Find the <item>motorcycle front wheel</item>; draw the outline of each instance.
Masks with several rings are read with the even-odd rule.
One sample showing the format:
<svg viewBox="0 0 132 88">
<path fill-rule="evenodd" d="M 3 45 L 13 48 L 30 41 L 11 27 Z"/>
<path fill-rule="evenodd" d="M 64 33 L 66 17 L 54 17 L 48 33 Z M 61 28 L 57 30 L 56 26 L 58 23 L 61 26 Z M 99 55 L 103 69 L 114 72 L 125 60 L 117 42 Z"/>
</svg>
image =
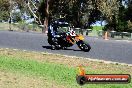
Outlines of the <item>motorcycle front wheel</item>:
<svg viewBox="0 0 132 88">
<path fill-rule="evenodd" d="M 83 51 L 85 52 L 89 52 L 91 48 L 91 46 L 87 43 L 81 40 L 77 42 L 78 47 Z"/>
</svg>

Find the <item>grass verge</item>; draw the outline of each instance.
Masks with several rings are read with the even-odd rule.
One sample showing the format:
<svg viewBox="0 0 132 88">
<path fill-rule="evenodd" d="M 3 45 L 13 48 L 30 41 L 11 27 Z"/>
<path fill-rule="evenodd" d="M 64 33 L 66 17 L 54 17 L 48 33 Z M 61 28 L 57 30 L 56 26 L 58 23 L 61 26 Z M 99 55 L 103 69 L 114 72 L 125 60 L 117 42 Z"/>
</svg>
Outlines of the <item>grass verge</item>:
<svg viewBox="0 0 132 88">
<path fill-rule="evenodd" d="M 93 30 L 97 30 L 98 31 L 103 29 L 103 26 L 93 26 Z"/>
<path fill-rule="evenodd" d="M 18 72 L 19 74 L 32 75 L 37 77 L 41 77 L 46 78 L 49 83 L 53 81 L 52 80 L 58 85 L 62 85 L 67 88 L 80 88 L 80 87 L 76 82 L 75 78 L 77 71 L 77 70 L 76 66 L 82 64 L 84 65 L 86 70 L 88 74 L 101 74 L 106 73 L 108 74 L 113 73 L 124 74 L 122 73 L 128 74 L 132 74 L 132 67 L 128 66 L 124 66 L 117 64 L 105 64 L 102 62 L 97 62 L 85 60 L 75 58 L 65 57 L 61 55 L 57 55 L 44 53 L 30 52 L 16 51 L 10 50 L 0 49 L 0 69 L 5 69 L 11 72 Z M 82 87 L 87 88 L 130 88 L 132 87 L 132 83 L 128 84 L 91 84 L 85 85 Z"/>
<path fill-rule="evenodd" d="M 26 30 L 31 31 L 38 32 L 40 33 L 41 32 L 41 28 L 37 25 L 31 25 L 33 24 L 29 25 L 31 24 L 25 24 L 25 25 L 21 23 L 17 23 L 19 24 L 11 24 L 10 26 L 12 31 L 21 31 L 19 32 L 28 31 Z M 9 30 L 10 28 L 9 27 L 9 23 L 1 23 L 0 21 L 0 30 Z M 24 27 L 25 29 L 25 30 L 23 29 Z"/>
</svg>

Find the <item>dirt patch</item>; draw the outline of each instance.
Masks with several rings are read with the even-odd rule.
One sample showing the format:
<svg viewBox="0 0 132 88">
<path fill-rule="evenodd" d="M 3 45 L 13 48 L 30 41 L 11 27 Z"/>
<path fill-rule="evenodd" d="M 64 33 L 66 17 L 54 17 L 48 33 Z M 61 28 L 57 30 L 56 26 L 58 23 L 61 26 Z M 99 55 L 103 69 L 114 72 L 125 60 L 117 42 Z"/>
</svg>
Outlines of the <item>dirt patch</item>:
<svg viewBox="0 0 132 88">
<path fill-rule="evenodd" d="M 31 76 L 31 75 L 29 76 L 14 72 L 13 73 L 5 70 L 0 70 L 0 88 L 65 88 L 65 87 L 61 85 L 57 85 L 54 81 L 51 82 L 50 83 L 48 79 L 39 77 Z"/>
</svg>

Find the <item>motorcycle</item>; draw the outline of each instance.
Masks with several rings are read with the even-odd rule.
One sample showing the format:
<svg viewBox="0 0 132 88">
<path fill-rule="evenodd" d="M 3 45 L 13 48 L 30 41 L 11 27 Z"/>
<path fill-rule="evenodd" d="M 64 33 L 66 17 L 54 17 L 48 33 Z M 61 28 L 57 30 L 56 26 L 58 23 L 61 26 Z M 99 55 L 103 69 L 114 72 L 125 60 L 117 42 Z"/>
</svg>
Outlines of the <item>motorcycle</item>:
<svg viewBox="0 0 132 88">
<path fill-rule="evenodd" d="M 85 40 L 84 42 L 84 37 L 82 35 L 76 34 L 74 30 L 70 28 L 69 24 L 66 22 L 64 22 L 56 21 L 52 23 L 48 29 L 48 35 L 47 33 L 48 37 L 48 42 L 51 46 L 52 50 L 59 49 L 67 49 L 67 47 L 70 47 L 74 45 L 74 44 L 78 44 L 77 45 L 82 51 L 89 52 L 91 48 L 91 47 Z"/>
<path fill-rule="evenodd" d="M 70 43 L 74 45 L 74 44 L 78 44 L 77 45 L 82 51 L 89 52 L 91 48 L 91 46 L 85 41 L 84 40 L 84 36 L 82 35 L 75 34 L 75 33 L 72 29 L 72 31 L 67 33 L 66 40 L 70 42 Z"/>
</svg>

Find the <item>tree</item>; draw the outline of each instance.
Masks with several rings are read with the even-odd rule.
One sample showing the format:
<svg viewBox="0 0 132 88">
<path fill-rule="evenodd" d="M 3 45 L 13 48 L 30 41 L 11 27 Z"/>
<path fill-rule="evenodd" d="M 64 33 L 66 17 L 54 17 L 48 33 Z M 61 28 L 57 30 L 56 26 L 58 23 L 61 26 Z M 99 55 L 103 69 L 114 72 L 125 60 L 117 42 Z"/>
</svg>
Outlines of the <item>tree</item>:
<svg viewBox="0 0 132 88">
<path fill-rule="evenodd" d="M 8 0 L 0 0 L 0 8 L 1 6 L 0 10 L 1 12 L 0 16 L 0 20 L 5 20 L 6 22 L 9 17 L 9 8 L 10 4 Z"/>
<path fill-rule="evenodd" d="M 131 14 L 132 10 L 132 0 L 128 0 L 128 4 L 127 2 L 128 7 L 126 13 L 126 17 L 128 25 L 128 31 L 131 32 L 132 32 L 132 12 Z"/>
<path fill-rule="evenodd" d="M 103 15 L 104 16 L 106 21 L 108 24 L 106 28 L 106 30 L 111 30 L 117 28 L 115 27 L 117 26 L 113 25 L 117 23 L 117 20 L 119 12 L 119 0 L 97 0 L 96 2 L 98 10 L 100 10 Z"/>
<path fill-rule="evenodd" d="M 131 15 L 132 7 L 132 1 L 130 0 L 120 0 L 120 4 L 119 11 L 118 19 L 116 20 L 118 20 L 117 27 L 116 31 L 121 31 L 122 32 L 123 31 L 132 32 L 131 26 L 132 18 L 132 13 Z"/>
<path fill-rule="evenodd" d="M 34 18 L 36 23 L 40 25 L 44 25 L 44 27 L 47 31 L 48 25 L 53 19 L 61 18 L 60 17 L 60 16 L 65 17 L 66 20 L 71 23 L 76 27 L 78 27 L 83 28 L 87 23 L 87 27 L 90 27 L 90 25 L 99 20 L 107 20 L 105 21 L 109 24 L 106 27 L 106 29 L 112 30 L 121 30 L 119 29 L 124 27 L 122 25 L 123 23 L 125 28 L 126 23 L 127 21 L 127 24 L 130 19 L 129 25 L 131 21 L 132 23 L 132 12 L 131 14 L 132 8 L 132 1 L 130 0 L 10 0 L 14 3 L 10 4 L 9 0 L 0 0 L 0 6 L 1 6 L 0 10 L 2 11 L 0 15 L 0 19 L 6 19 L 10 17 L 12 13 L 10 13 L 13 8 L 17 6 L 20 10 L 22 16 L 25 12 L 33 18 Z M 122 3 L 124 1 L 127 7 L 123 6 Z M 11 6 L 12 4 L 12 8 Z M 120 25 L 122 26 L 119 26 Z"/>
<path fill-rule="evenodd" d="M 95 22 L 95 17 L 96 19 L 100 13 L 99 14 L 99 10 L 96 9 L 95 11 L 93 3 L 91 0 L 53 0 L 50 2 L 49 11 L 50 12 L 49 15 L 52 19 L 59 18 L 61 14 L 64 18 L 65 17 L 66 20 L 71 23 L 76 27 L 80 27 L 84 26 L 87 22 L 87 20 L 90 24 L 94 22 Z M 90 19 L 94 18 L 93 20 Z"/>
</svg>

